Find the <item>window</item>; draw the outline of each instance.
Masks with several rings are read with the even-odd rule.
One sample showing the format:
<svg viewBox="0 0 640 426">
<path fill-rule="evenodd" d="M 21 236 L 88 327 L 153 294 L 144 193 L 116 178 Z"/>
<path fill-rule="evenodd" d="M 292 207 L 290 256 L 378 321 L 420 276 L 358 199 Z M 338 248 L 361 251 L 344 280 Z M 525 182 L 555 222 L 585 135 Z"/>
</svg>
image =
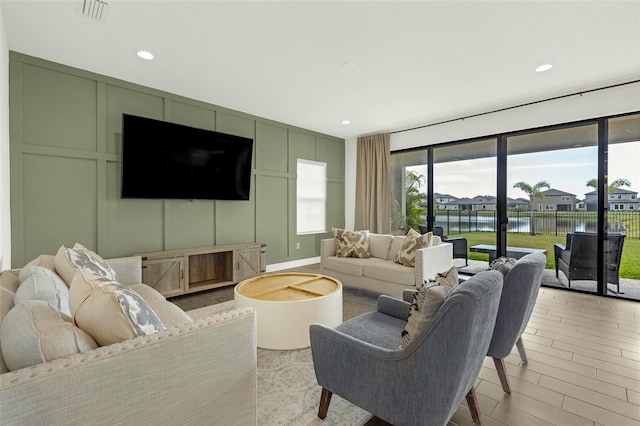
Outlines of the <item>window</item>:
<svg viewBox="0 0 640 426">
<path fill-rule="evenodd" d="M 566 201 L 570 200 L 570 197 L 568 196 L 561 196 L 561 200 Z"/>
<path fill-rule="evenodd" d="M 325 233 L 326 202 L 326 163 L 301 159 L 297 159 L 297 182 L 296 186 L 297 190 L 297 235 L 304 234 Z"/>
</svg>

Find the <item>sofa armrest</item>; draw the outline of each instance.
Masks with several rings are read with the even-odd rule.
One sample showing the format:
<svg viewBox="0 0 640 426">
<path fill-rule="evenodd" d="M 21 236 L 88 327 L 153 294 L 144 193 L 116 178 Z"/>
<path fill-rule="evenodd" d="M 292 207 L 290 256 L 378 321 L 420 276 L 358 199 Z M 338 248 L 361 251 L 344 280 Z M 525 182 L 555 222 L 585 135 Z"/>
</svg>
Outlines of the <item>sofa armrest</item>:
<svg viewBox="0 0 640 426">
<path fill-rule="evenodd" d="M 140 256 L 130 256 L 128 257 L 106 259 L 107 263 L 116 271 L 118 278 L 118 282 L 123 285 L 137 284 L 142 283 L 142 265 Z"/>
<path fill-rule="evenodd" d="M 335 238 L 331 238 L 327 239 L 322 239 L 320 243 L 320 249 L 321 263 L 325 258 L 337 255 L 336 254 L 335 243 Z"/>
<path fill-rule="evenodd" d="M 424 282 L 425 280 L 432 279 L 439 273 L 445 272 L 453 266 L 453 245 L 449 243 L 444 242 L 435 246 L 418 249 L 416 252 L 415 277 L 415 283 L 416 285 Z"/>
<path fill-rule="evenodd" d="M 219 424 L 256 424 L 257 411 L 256 406 L 256 317 L 253 308 L 244 308 L 220 315 L 212 316 L 167 330 L 0 375 L 0 399 L 2 403 L 2 422 L 8 424 L 84 425 L 89 424 L 109 425 L 118 424 L 198 424 L 214 419 Z"/>
</svg>

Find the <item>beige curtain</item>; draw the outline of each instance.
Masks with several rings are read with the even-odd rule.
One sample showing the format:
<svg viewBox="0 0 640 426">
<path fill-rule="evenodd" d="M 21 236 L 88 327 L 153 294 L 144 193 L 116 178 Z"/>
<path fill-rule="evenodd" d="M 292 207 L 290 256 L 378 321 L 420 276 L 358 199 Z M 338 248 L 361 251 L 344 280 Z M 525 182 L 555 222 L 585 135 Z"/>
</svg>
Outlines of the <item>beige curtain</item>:
<svg viewBox="0 0 640 426">
<path fill-rule="evenodd" d="M 379 134 L 370 136 L 361 137 L 357 139 L 356 191 L 355 210 L 355 230 L 368 230 L 378 233 L 390 233 L 391 196 L 390 185 L 390 134 Z"/>
</svg>

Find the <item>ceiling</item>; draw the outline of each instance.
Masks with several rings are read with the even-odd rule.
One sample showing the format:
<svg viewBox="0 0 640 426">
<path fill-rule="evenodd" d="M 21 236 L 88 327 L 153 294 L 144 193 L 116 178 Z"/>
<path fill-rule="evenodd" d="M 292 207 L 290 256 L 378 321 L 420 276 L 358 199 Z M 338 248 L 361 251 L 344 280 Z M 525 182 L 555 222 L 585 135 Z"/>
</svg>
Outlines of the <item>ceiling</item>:
<svg viewBox="0 0 640 426">
<path fill-rule="evenodd" d="M 547 98 L 640 79 L 640 1 L 374 1 L 292 1 L 280 2 L 256 1 L 109 1 L 104 20 L 98 21 L 82 15 L 83 0 L 66 1 L 1 1 L 9 49 L 30 55 L 342 138 L 414 127 Z M 155 61 L 144 61 L 134 54 L 142 49 L 155 53 Z M 533 68 L 549 62 L 554 68 L 538 74 Z"/>
</svg>

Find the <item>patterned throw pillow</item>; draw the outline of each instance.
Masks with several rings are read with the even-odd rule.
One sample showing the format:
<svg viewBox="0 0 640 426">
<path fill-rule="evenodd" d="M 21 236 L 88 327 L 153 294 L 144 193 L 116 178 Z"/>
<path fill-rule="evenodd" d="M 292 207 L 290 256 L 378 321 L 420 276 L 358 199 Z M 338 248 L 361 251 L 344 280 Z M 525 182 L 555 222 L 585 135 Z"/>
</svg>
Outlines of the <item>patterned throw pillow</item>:
<svg viewBox="0 0 640 426">
<path fill-rule="evenodd" d="M 446 272 L 437 274 L 434 280 L 430 280 L 419 286 L 414 296 L 405 328 L 402 333 L 402 343 L 401 348 L 408 346 L 413 336 L 415 336 L 425 331 L 429 326 L 436 313 L 448 296 L 459 284 L 457 267 L 452 267 Z"/>
<path fill-rule="evenodd" d="M 503 256 L 493 260 L 489 265 L 488 270 L 497 270 L 501 272 L 505 277 L 513 266 L 517 263 L 517 259 L 513 258 L 508 258 Z"/>
<path fill-rule="evenodd" d="M 94 338 L 99 345 L 103 346 L 165 330 L 166 328 L 162 322 L 142 297 L 132 290 L 122 286 L 115 281 L 106 281 L 92 276 L 88 270 L 79 269 L 74 276 L 70 289 L 70 306 L 73 320 L 78 327 Z"/>
<path fill-rule="evenodd" d="M 117 274 L 105 260 L 97 254 L 78 243 L 76 243 L 72 249 L 61 246 L 58 251 L 55 258 L 55 267 L 56 271 L 62 278 L 69 287 L 77 269 L 88 269 L 94 277 L 108 281 L 117 281 Z"/>
<path fill-rule="evenodd" d="M 371 256 L 369 252 L 369 230 L 357 231 L 350 231 L 337 228 L 332 228 L 336 244 L 336 257 L 347 257 L 368 258 Z"/>
<path fill-rule="evenodd" d="M 394 261 L 405 266 L 415 267 L 415 262 L 416 250 L 432 246 L 432 231 L 422 235 L 413 229 L 410 229 L 406 237 L 405 238 L 401 249 L 395 257 Z"/>
</svg>

